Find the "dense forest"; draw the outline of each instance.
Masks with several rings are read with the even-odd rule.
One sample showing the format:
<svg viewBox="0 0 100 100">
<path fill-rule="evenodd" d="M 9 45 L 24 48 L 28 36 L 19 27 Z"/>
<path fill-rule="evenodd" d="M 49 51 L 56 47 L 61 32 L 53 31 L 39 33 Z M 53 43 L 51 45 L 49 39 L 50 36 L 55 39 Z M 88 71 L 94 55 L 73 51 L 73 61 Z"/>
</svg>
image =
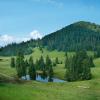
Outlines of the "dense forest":
<svg viewBox="0 0 100 100">
<path fill-rule="evenodd" d="M 37 46 L 38 44 L 38 40 L 35 40 L 31 39 L 30 41 L 24 42 L 18 44 L 16 43 L 8 44 L 7 46 L 3 47 L 0 48 L 0 55 L 3 56 L 10 56 L 17 55 L 17 53 L 21 50 L 25 55 L 30 54 L 33 52 L 33 48 Z"/>
<path fill-rule="evenodd" d="M 68 26 L 62 29 L 50 34 L 46 36 L 42 39 L 42 42 L 44 46 L 48 46 L 46 47 L 50 50 L 58 49 L 56 50 L 62 51 L 60 50 L 65 51 L 70 51 L 85 50 L 97 50 L 99 48 L 100 44 L 100 26 L 95 24 L 89 23 L 91 22 L 85 22 L 81 21 L 76 23 L 75 23 Z"/>
<path fill-rule="evenodd" d="M 18 53 L 16 52 L 20 50 L 20 49 L 22 50 L 24 54 L 29 54 L 33 52 L 33 48 L 37 46 L 41 47 L 45 47 L 49 50 L 53 50 L 55 49 L 59 51 L 71 51 L 86 50 L 99 51 L 100 47 L 100 25 L 97 25 L 93 23 L 81 21 L 79 22 L 77 22 L 73 24 L 67 26 L 63 28 L 62 29 L 50 34 L 45 36 L 40 40 L 41 39 L 34 40 L 30 39 L 32 40 L 25 42 L 23 42 L 19 44 L 14 43 L 1 48 L 0 55 L 7 56 L 11 55 L 15 55 Z"/>
</svg>

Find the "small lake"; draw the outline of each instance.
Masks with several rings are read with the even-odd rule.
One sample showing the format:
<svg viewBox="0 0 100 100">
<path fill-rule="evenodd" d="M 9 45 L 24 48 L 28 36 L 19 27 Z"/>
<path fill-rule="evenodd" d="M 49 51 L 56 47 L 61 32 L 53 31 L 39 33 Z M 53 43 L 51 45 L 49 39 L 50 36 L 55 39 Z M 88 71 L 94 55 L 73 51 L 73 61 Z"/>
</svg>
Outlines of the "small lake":
<svg viewBox="0 0 100 100">
<path fill-rule="evenodd" d="M 49 79 L 49 77 L 44 77 L 46 78 L 41 77 L 41 75 L 37 75 L 36 77 L 36 81 L 43 82 L 55 82 L 62 83 L 67 81 L 62 80 L 58 78 L 53 78 Z M 29 75 L 26 75 L 26 77 L 24 76 L 21 77 L 22 80 L 31 80 Z"/>
</svg>

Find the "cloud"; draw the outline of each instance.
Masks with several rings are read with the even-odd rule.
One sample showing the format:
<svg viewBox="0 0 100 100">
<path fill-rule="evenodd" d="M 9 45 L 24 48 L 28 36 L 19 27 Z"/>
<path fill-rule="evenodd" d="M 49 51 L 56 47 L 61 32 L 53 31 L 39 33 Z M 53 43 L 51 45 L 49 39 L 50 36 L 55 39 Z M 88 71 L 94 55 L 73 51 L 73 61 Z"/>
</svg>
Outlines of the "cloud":
<svg viewBox="0 0 100 100">
<path fill-rule="evenodd" d="M 40 33 L 36 30 L 35 30 L 31 32 L 30 35 L 31 38 L 36 39 L 40 38 L 41 40 L 42 36 L 41 33 Z"/>
<path fill-rule="evenodd" d="M 6 45 L 13 42 L 14 40 L 13 36 L 10 36 L 6 34 L 5 35 L 1 35 L 0 38 L 0 46 L 5 45 Z"/>
<path fill-rule="evenodd" d="M 14 42 L 19 43 L 23 41 L 25 42 L 31 39 L 35 39 L 42 38 L 42 34 L 38 31 L 37 30 L 33 30 L 33 31 L 27 34 L 29 36 L 17 37 L 6 34 L 0 36 L 0 46 L 2 46 L 12 43 L 16 43 Z"/>
<path fill-rule="evenodd" d="M 1 36 L 0 37 L 0 41 L 5 41 L 6 43 L 6 41 L 10 42 L 13 41 L 13 37 L 6 34 Z"/>
</svg>

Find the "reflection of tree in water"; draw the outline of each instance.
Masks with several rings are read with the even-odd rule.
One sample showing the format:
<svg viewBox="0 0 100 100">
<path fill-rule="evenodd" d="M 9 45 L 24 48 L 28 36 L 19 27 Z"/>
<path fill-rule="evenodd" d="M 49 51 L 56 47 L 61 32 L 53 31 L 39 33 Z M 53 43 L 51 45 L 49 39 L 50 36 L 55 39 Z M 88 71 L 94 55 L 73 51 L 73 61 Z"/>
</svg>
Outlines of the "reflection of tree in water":
<svg viewBox="0 0 100 100">
<path fill-rule="evenodd" d="M 48 76 L 49 77 L 48 80 L 49 82 L 53 82 L 53 75 L 54 75 L 52 66 L 49 67 Z"/>
<path fill-rule="evenodd" d="M 53 82 L 53 77 L 49 77 L 48 80 L 48 82 Z"/>
<path fill-rule="evenodd" d="M 44 79 L 45 79 L 47 78 L 47 74 L 45 70 L 44 69 L 42 75 L 41 73 L 41 78 Z"/>
</svg>

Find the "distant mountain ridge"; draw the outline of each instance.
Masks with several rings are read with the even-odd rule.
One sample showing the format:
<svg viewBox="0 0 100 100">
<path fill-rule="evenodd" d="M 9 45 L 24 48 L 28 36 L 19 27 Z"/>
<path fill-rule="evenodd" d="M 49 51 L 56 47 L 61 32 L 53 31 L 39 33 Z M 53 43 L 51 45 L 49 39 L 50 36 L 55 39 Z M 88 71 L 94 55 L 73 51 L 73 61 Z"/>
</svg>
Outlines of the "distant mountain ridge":
<svg viewBox="0 0 100 100">
<path fill-rule="evenodd" d="M 11 44 L 2 48 L 1 47 L 0 55 L 6 55 L 4 56 L 11 55 L 16 55 L 17 51 L 22 50 L 24 54 L 29 54 L 33 52 L 33 48 L 37 46 L 45 47 L 49 50 L 55 50 L 55 49 L 59 51 L 71 51 L 84 50 L 82 49 L 87 50 L 92 50 L 94 51 L 98 49 L 99 47 L 100 49 L 100 25 L 96 25 L 98 24 L 82 21 L 78 21 L 80 22 L 76 22 L 65 27 L 57 31 L 52 33 L 45 36 L 40 40 L 41 39 L 36 40 L 32 40 L 25 42 L 23 42 L 19 44 Z"/>
</svg>

